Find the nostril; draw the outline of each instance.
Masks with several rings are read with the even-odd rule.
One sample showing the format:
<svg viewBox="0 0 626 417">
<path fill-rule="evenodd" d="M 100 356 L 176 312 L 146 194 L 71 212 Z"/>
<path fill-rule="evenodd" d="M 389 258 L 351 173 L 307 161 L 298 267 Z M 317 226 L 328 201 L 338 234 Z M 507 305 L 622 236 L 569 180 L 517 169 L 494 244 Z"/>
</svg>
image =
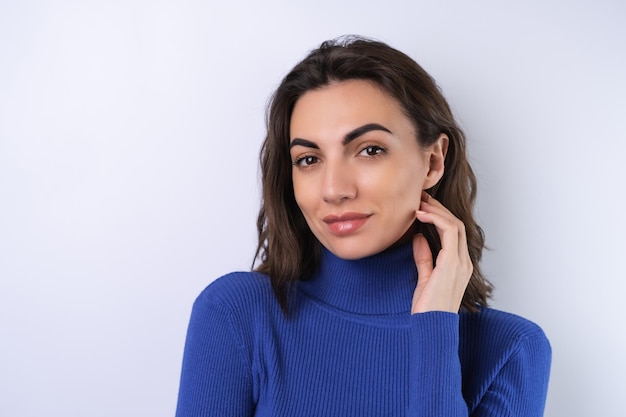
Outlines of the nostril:
<svg viewBox="0 0 626 417">
<path fill-rule="evenodd" d="M 326 193 L 323 197 L 323 200 L 328 203 L 333 204 L 338 204 L 352 199 L 356 197 L 356 193 L 346 192 L 342 192 L 344 193 L 336 193 L 330 194 Z"/>
</svg>

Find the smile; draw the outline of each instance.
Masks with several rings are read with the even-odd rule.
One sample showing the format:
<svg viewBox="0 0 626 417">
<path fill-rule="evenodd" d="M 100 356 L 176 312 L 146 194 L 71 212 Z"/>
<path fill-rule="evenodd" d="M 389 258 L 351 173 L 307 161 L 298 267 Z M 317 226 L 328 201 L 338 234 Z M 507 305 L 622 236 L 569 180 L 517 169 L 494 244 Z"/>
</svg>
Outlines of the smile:
<svg viewBox="0 0 626 417">
<path fill-rule="evenodd" d="M 331 233 L 338 236 L 342 236 L 350 234 L 357 231 L 359 229 L 366 223 L 371 215 L 370 214 L 356 213 L 346 213 L 338 216 L 334 215 L 327 216 L 322 219 L 328 226 Z"/>
</svg>

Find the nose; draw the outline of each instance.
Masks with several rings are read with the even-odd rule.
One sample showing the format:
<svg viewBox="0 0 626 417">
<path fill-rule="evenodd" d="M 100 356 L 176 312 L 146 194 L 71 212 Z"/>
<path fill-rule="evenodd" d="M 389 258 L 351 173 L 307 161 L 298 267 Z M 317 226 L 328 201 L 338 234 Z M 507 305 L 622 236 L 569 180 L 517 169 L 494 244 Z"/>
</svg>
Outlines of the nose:
<svg viewBox="0 0 626 417">
<path fill-rule="evenodd" d="M 331 204 L 339 204 L 347 200 L 354 199 L 357 194 L 357 188 L 355 178 L 349 166 L 344 162 L 338 161 L 333 163 L 329 162 L 326 163 L 322 187 L 322 197 L 325 202 Z"/>
</svg>

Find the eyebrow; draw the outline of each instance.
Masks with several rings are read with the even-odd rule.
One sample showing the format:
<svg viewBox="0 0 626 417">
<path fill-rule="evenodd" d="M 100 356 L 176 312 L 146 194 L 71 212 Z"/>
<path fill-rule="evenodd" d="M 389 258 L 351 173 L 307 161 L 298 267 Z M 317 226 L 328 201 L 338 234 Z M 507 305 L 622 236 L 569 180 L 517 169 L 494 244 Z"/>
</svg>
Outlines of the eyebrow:
<svg viewBox="0 0 626 417">
<path fill-rule="evenodd" d="M 392 132 L 385 127 L 377 123 L 369 123 L 354 129 L 345 135 L 342 141 L 342 145 L 346 145 L 361 136 L 371 131 L 375 131 L 377 130 L 386 132 L 391 134 Z M 300 138 L 295 138 L 290 144 L 290 149 L 295 146 L 302 146 L 315 149 L 319 149 L 319 146 L 315 143 L 309 140 Z"/>
</svg>

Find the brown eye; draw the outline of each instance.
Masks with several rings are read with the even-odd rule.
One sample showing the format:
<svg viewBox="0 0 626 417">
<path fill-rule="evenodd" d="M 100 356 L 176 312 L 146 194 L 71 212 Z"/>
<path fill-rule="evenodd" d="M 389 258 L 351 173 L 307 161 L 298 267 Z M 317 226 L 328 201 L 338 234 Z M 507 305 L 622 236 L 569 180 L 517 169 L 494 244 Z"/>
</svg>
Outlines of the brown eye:
<svg viewBox="0 0 626 417">
<path fill-rule="evenodd" d="M 293 164 L 293 165 L 303 167 L 307 167 L 316 164 L 319 160 L 317 157 L 313 156 L 304 156 L 302 157 L 297 159 Z"/>
<path fill-rule="evenodd" d="M 371 157 L 377 156 L 382 154 L 385 153 L 385 149 L 379 146 L 375 146 L 371 145 L 373 146 L 368 146 L 363 149 L 360 153 L 360 155 Z"/>
</svg>

